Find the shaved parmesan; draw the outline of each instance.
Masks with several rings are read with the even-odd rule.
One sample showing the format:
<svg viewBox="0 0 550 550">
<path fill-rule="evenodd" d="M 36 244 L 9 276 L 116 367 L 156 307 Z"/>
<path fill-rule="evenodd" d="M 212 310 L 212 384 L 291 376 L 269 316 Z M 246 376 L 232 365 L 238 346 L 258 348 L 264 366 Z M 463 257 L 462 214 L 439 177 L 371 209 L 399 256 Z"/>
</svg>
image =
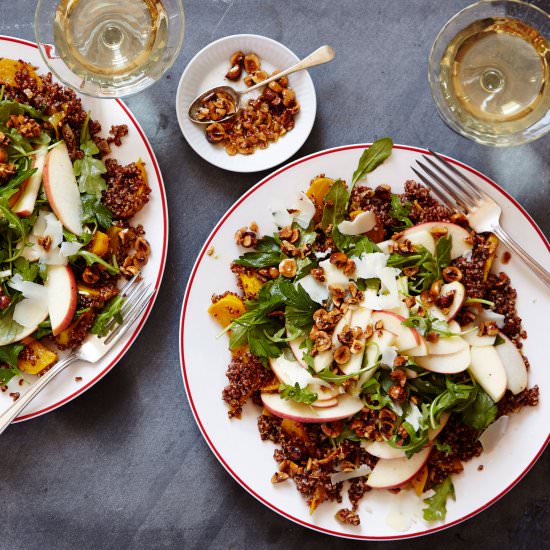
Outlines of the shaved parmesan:
<svg viewBox="0 0 550 550">
<path fill-rule="evenodd" d="M 20 274 L 16 274 L 7 284 L 12 288 L 22 293 L 25 298 L 41 300 L 46 300 L 47 296 L 47 292 L 46 288 L 42 285 L 37 284 L 32 282 L 26 281 L 22 278 Z"/>
<path fill-rule="evenodd" d="M 63 239 L 63 227 L 61 223 L 53 213 L 50 213 L 45 216 L 46 226 L 44 236 L 49 236 L 51 239 L 51 248 L 55 248 L 59 246 Z"/>
<path fill-rule="evenodd" d="M 397 357 L 397 353 L 396 349 L 392 346 L 387 346 L 382 349 L 381 358 L 381 364 L 391 367 L 393 367 L 394 362 L 396 357 Z"/>
<path fill-rule="evenodd" d="M 378 271 L 383 268 L 386 267 L 387 259 L 386 255 L 380 252 L 368 254 L 364 253 L 358 258 L 354 260 L 356 264 L 356 270 L 354 276 L 357 278 L 362 278 L 366 279 L 371 278 L 378 278 Z"/>
<path fill-rule="evenodd" d="M 362 477 L 369 475 L 372 471 L 370 467 L 366 465 L 363 465 L 358 468 L 350 471 L 346 471 L 336 472 L 331 475 L 331 483 L 334 485 L 341 482 L 351 479 Z"/>
<path fill-rule="evenodd" d="M 309 225 L 312 219 L 315 214 L 315 205 L 304 192 L 300 192 L 295 208 L 298 211 L 294 214 L 294 218 L 297 224 L 304 229 L 308 228 Z"/>
<path fill-rule="evenodd" d="M 401 532 L 406 531 L 415 523 L 420 519 L 422 509 L 424 505 L 423 500 L 419 498 L 414 491 L 409 490 L 405 490 L 391 496 L 391 502 L 386 520 L 386 524 L 395 531 Z"/>
<path fill-rule="evenodd" d="M 12 272 L 9 268 L 8 270 L 0 271 L 0 278 L 4 278 L 9 277 L 11 276 Z"/>
<path fill-rule="evenodd" d="M 292 224 L 293 218 L 291 214 L 285 209 L 281 209 L 279 210 L 275 210 L 271 212 L 272 214 L 274 223 L 280 228 L 288 226 Z"/>
<path fill-rule="evenodd" d="M 297 284 L 301 285 L 305 291 L 310 297 L 314 302 L 321 303 L 329 298 L 329 293 L 328 289 L 326 285 L 318 281 L 311 275 L 307 275 L 298 281 Z"/>
<path fill-rule="evenodd" d="M 64 242 L 61 244 L 60 251 L 61 255 L 65 257 L 69 257 L 74 255 L 81 249 L 83 245 L 77 242 Z"/>
<path fill-rule="evenodd" d="M 358 235 L 366 233 L 372 229 L 376 224 L 376 215 L 372 210 L 358 214 L 352 221 L 344 220 L 338 226 L 338 230 L 344 235 Z"/>
<path fill-rule="evenodd" d="M 416 433 L 420 427 L 420 419 L 422 418 L 422 414 L 419 408 L 415 404 L 411 402 L 410 405 L 409 411 L 407 415 L 404 420 L 410 424 L 413 428 Z"/>
<path fill-rule="evenodd" d="M 326 260 L 319 262 L 319 266 L 323 268 L 327 286 L 330 287 L 347 289 L 349 284 L 349 278 L 339 269 L 330 263 L 330 259 L 326 259 Z"/>
<path fill-rule="evenodd" d="M 495 322 L 498 328 L 503 329 L 504 325 L 505 316 L 497 313 L 491 310 L 483 308 L 481 312 L 477 318 L 477 320 L 484 322 Z"/>
<path fill-rule="evenodd" d="M 13 315 L 13 320 L 20 325 L 26 328 L 33 328 L 43 321 L 47 315 L 48 311 L 47 299 L 25 298 L 16 304 Z"/>
<path fill-rule="evenodd" d="M 509 416 L 501 416 L 500 418 L 487 427 L 487 429 L 480 435 L 479 440 L 485 452 L 489 453 L 495 448 L 504 435 L 507 430 L 509 422 Z"/>
</svg>

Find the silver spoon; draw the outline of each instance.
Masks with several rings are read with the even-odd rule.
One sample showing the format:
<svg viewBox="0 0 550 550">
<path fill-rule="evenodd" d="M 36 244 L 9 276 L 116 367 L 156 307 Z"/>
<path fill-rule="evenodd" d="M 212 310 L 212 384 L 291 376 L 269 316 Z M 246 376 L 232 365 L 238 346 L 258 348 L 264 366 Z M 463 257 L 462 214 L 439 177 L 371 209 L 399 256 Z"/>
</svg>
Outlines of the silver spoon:
<svg viewBox="0 0 550 550">
<path fill-rule="evenodd" d="M 230 86 L 221 86 L 215 87 L 203 93 L 193 100 L 189 108 L 188 113 L 189 118 L 194 122 L 200 124 L 209 124 L 213 122 L 212 120 L 197 120 L 197 111 L 203 106 L 201 102 L 205 98 L 210 95 L 222 92 L 229 95 L 232 99 L 235 105 L 235 112 L 215 122 L 223 122 L 235 116 L 239 109 L 241 97 L 257 89 L 265 86 L 271 82 L 289 74 L 329 62 L 335 57 L 335 51 L 330 45 L 324 45 L 294 65 L 245 90 L 236 90 Z"/>
</svg>

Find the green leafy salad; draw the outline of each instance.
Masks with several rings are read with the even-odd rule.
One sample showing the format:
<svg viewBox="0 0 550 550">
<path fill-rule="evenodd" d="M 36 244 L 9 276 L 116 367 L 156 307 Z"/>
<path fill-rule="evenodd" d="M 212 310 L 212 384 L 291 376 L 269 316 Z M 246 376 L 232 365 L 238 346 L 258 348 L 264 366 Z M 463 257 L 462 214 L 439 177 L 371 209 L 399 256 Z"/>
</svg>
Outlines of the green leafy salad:
<svg viewBox="0 0 550 550">
<path fill-rule="evenodd" d="M 449 499 L 456 499 L 451 475 L 461 472 L 464 462 L 480 455 L 484 447 L 491 447 L 502 433 L 507 417 L 499 412 L 507 401 L 527 390 L 527 372 L 523 356 L 505 328 L 505 317 L 491 298 L 497 295 L 490 269 L 498 246 L 493 235 L 476 235 L 467 222 L 438 204 L 424 187 L 408 181 L 402 194 L 394 193 L 389 185 L 368 186 L 368 175 L 392 155 L 392 139 L 383 138 L 364 151 L 349 183 L 322 175 L 312 179 L 309 188 L 270 213 L 277 230 L 261 237 L 255 223 L 236 232 L 236 242 L 245 250 L 230 266 L 237 277 L 240 292 L 214 296 L 208 312 L 220 322 L 228 336 L 233 360 L 228 371 L 229 384 L 222 397 L 228 402 L 230 418 L 238 415 L 249 396 L 264 406 L 258 421 L 261 436 L 281 445 L 276 457 L 280 468 L 271 481 L 275 483 L 292 478 L 313 511 L 321 502 L 338 500 L 344 481 L 350 480 L 352 509 L 339 511 L 336 517 L 345 523 L 358 525 L 358 500 L 369 489 L 399 489 L 417 492 L 425 521 L 445 520 Z"/>
</svg>

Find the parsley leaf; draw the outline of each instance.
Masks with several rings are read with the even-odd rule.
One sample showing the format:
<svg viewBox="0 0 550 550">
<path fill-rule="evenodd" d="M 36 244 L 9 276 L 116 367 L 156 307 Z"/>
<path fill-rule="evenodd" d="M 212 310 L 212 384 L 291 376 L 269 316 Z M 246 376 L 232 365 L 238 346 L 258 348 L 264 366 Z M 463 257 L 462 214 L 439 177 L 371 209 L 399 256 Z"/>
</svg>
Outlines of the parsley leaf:
<svg viewBox="0 0 550 550">
<path fill-rule="evenodd" d="M 348 254 L 348 256 L 354 256 L 358 257 L 365 253 L 380 252 L 379 247 L 372 241 L 368 237 L 360 235 L 345 235 L 340 232 L 337 226 L 334 226 L 332 230 L 331 236 L 336 246 L 339 250 Z"/>
<path fill-rule="evenodd" d="M 103 266 L 110 275 L 116 275 L 120 272 L 119 268 L 112 265 L 107 262 L 97 255 L 87 250 L 79 250 L 76 255 L 70 258 L 78 257 L 82 257 L 86 262 L 88 266 L 92 266 L 93 264 L 97 263 Z"/>
<path fill-rule="evenodd" d="M 304 289 L 301 284 L 294 285 L 287 281 L 282 290 L 285 297 L 286 309 L 285 314 L 287 323 L 292 327 L 310 331 L 313 324 L 313 314 L 318 309 L 320 304 L 312 300 Z"/>
<path fill-rule="evenodd" d="M 4 385 L 8 384 L 10 380 L 16 376 L 21 376 L 21 371 L 16 367 L 12 367 L 8 368 L 0 368 L 0 385 Z"/>
<path fill-rule="evenodd" d="M 113 319 L 120 325 L 123 321 L 121 310 L 126 300 L 124 296 L 120 295 L 117 295 L 108 302 L 102 311 L 96 318 L 91 328 L 91 332 L 101 337 L 106 336 L 112 327 L 107 328 L 107 324 Z"/>
<path fill-rule="evenodd" d="M 450 497 L 454 500 L 456 500 L 454 487 L 451 478 L 447 477 L 443 482 L 434 487 L 435 494 L 431 497 L 424 500 L 424 503 L 429 506 L 423 510 L 423 516 L 426 521 L 433 521 L 444 520 L 446 516 L 446 506 L 447 498 Z"/>
<path fill-rule="evenodd" d="M 450 330 L 448 325 L 445 320 L 430 316 L 427 312 L 425 316 L 412 316 L 402 321 L 402 325 L 416 329 L 422 336 L 426 336 L 428 333 L 433 332 L 441 336 L 446 337 L 456 336 L 457 335 Z"/>
<path fill-rule="evenodd" d="M 78 179 L 79 188 L 80 192 L 94 195 L 100 198 L 102 193 L 107 188 L 105 180 L 102 176 L 108 171 L 103 161 L 93 157 L 99 153 L 99 149 L 92 139 L 89 130 L 89 123 L 90 115 L 89 113 L 81 129 L 80 148 L 84 153 L 83 159 L 78 159 L 73 163 L 73 167 L 75 175 Z"/>
<path fill-rule="evenodd" d="M 18 357 L 19 353 L 23 350 L 25 346 L 19 343 L 13 343 L 15 344 L 10 344 L 0 347 L 0 363 L 6 363 L 12 367 L 16 368 L 18 364 Z"/>
<path fill-rule="evenodd" d="M 479 387 L 477 387 L 477 391 L 475 397 L 467 407 L 462 412 L 462 419 L 464 423 L 478 430 L 483 430 L 493 422 L 497 413 L 497 406 L 488 394 Z"/>
<path fill-rule="evenodd" d="M 96 224 L 105 229 L 107 229 L 112 225 L 113 217 L 113 213 L 103 204 L 98 196 L 93 194 L 82 194 L 81 199 L 83 212 L 82 213 L 82 222 L 85 224 Z"/>
<path fill-rule="evenodd" d="M 437 240 L 435 248 L 435 258 L 438 268 L 440 274 L 441 270 L 449 265 L 451 261 L 452 237 L 450 236 L 442 236 Z"/>
<path fill-rule="evenodd" d="M 278 266 L 284 255 L 281 250 L 279 241 L 272 237 L 267 236 L 259 240 L 256 247 L 256 251 L 252 252 L 247 252 L 234 261 L 235 264 L 251 268 L 260 268 Z"/>
<path fill-rule="evenodd" d="M 279 390 L 281 398 L 287 400 L 292 400 L 296 402 L 303 403 L 310 405 L 318 399 L 317 393 L 312 392 L 305 388 L 301 388 L 298 383 L 293 386 L 280 383 Z"/>
<path fill-rule="evenodd" d="M 353 174 L 352 181 L 352 186 L 360 179 L 366 176 L 367 173 L 371 172 L 375 169 L 391 155 L 393 144 L 392 138 L 386 137 L 377 140 L 371 144 L 369 148 L 364 151 L 360 158 L 357 168 Z"/>
<path fill-rule="evenodd" d="M 323 211 L 321 222 L 321 226 L 325 229 L 330 225 L 336 227 L 344 218 L 346 213 L 349 194 L 343 180 L 337 180 L 332 185 L 325 198 L 325 205 Z"/>
<path fill-rule="evenodd" d="M 395 227 L 395 229 L 400 231 L 407 228 L 411 227 L 413 224 L 409 217 L 412 207 L 411 203 L 407 201 L 403 203 L 399 195 L 395 194 L 392 194 L 391 199 L 391 207 L 389 213 L 391 217 L 401 222 L 401 225 Z"/>
<path fill-rule="evenodd" d="M 26 281 L 34 281 L 38 275 L 39 271 L 39 267 L 36 263 L 32 263 L 23 257 L 21 256 L 15 260 L 13 264 L 14 272 L 20 274 L 22 278 Z"/>
</svg>

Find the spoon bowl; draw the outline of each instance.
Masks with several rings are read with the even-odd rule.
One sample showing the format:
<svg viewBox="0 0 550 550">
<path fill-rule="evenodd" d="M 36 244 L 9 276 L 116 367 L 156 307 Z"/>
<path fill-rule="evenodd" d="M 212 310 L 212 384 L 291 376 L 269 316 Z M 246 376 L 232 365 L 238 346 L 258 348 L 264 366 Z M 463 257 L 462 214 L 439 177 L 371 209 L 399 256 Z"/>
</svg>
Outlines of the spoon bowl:
<svg viewBox="0 0 550 550">
<path fill-rule="evenodd" d="M 324 45 L 294 65 L 280 72 L 245 90 L 236 90 L 230 86 L 225 85 L 212 88 L 202 93 L 192 101 L 188 110 L 188 116 L 190 120 L 198 124 L 209 124 L 213 122 L 221 123 L 234 117 L 239 112 L 240 100 L 241 96 L 247 94 L 272 82 L 292 73 L 326 63 L 335 58 L 335 51 L 330 45 Z M 211 119 L 201 119 L 197 118 L 200 110 L 205 107 L 204 102 L 212 96 L 212 98 L 218 94 L 224 94 L 230 97 L 234 105 L 234 112 L 228 114 L 222 118 L 215 121 Z"/>
</svg>

